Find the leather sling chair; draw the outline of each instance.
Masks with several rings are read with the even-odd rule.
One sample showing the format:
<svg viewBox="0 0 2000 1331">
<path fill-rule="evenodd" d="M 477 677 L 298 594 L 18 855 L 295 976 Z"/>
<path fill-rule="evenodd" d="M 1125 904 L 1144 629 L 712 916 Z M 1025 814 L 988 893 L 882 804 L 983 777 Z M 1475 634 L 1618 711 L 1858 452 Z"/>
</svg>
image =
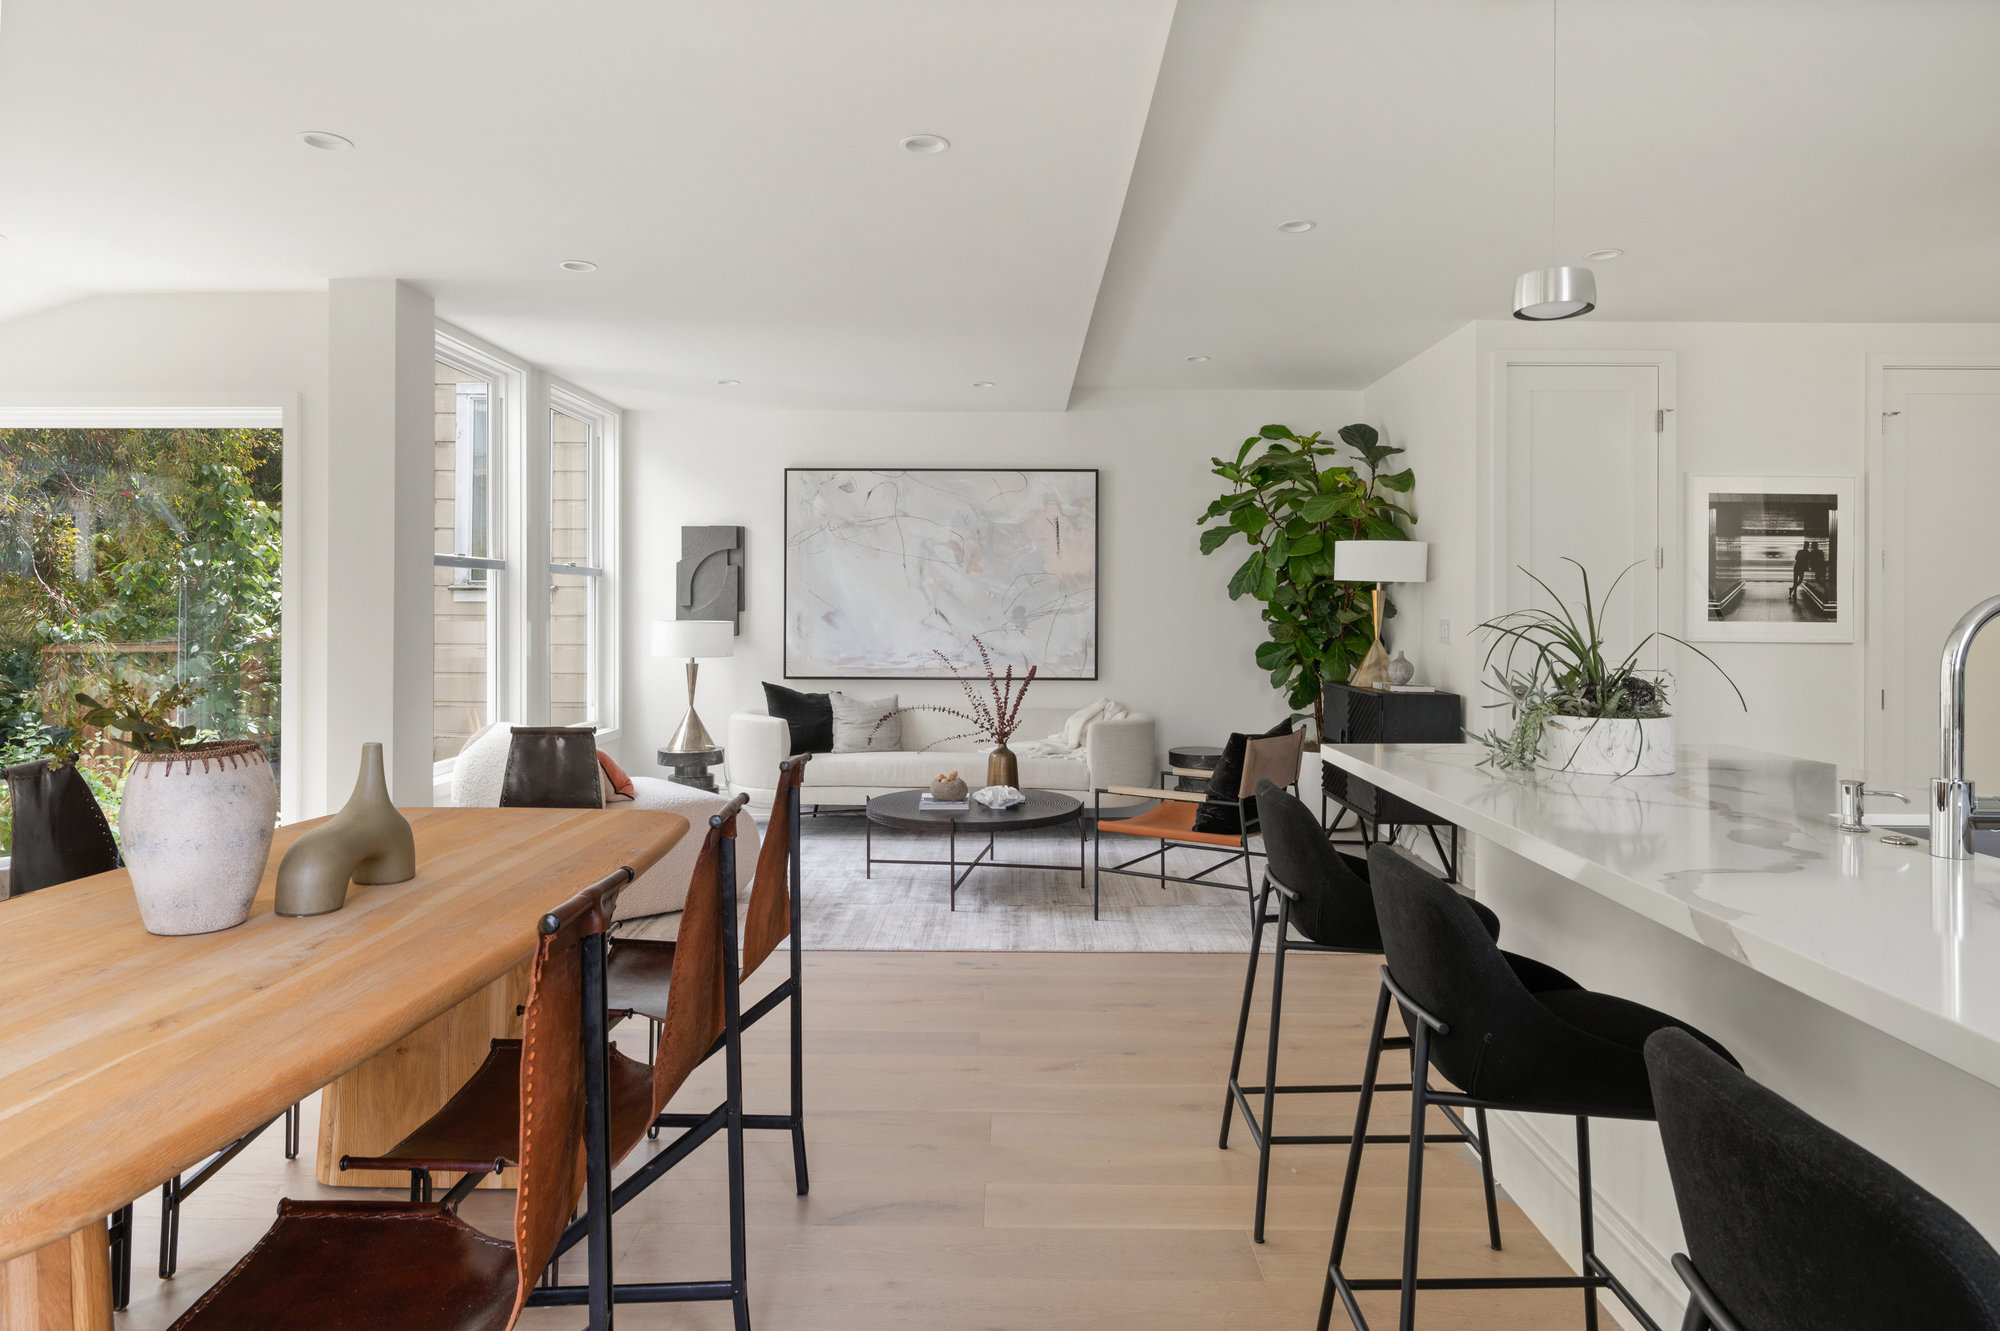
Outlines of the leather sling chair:
<svg viewBox="0 0 2000 1331">
<path fill-rule="evenodd" d="M 1248 738 L 1245 745 L 1241 777 L 1233 796 L 1237 802 L 1238 830 L 1232 833 L 1194 830 L 1201 806 L 1211 801 L 1213 793 L 1121 786 L 1095 788 L 1093 856 L 1093 919 L 1099 918 L 1101 874 L 1108 873 L 1155 879 L 1163 890 L 1167 882 L 1217 887 L 1256 897 L 1256 882 L 1252 857 L 1263 853 L 1250 845 L 1258 830 L 1254 796 L 1258 781 L 1266 779 L 1283 788 L 1297 785 L 1307 732 L 1303 728 L 1284 734 Z M 1189 877 L 1166 873 L 1166 854 L 1177 845 L 1224 852 L 1224 857 Z M 1103 840 L 1106 833 L 1158 840 L 1158 848 L 1109 867 L 1101 864 Z M 1159 801 L 1154 807 L 1130 818 L 1104 818 L 1102 800 L 1106 794 Z M 1244 865 L 1245 879 L 1243 886 L 1212 880 L 1208 876 L 1239 862 Z M 1150 872 L 1132 868 L 1157 857 L 1157 866 Z M 1171 769 L 1175 774 L 1206 775 L 1201 773 Z"/>
<path fill-rule="evenodd" d="M 603 787 L 594 731 L 588 727 L 537 727 L 515 726 L 512 733 L 499 803 L 501 807 L 569 808 L 603 808 Z"/>
<path fill-rule="evenodd" d="M 1264 1243 L 1271 1148 L 1275 1145 L 1334 1145 L 1351 1143 L 1349 1134 L 1274 1134 L 1276 1096 L 1283 1094 L 1353 1094 L 1364 1089 L 1360 1084 L 1277 1085 L 1277 1067 L 1287 955 L 1295 951 L 1356 955 L 1381 954 L 1383 945 L 1370 888 L 1368 864 L 1337 851 L 1310 808 L 1266 779 L 1255 788 L 1268 870 L 1256 904 L 1244 990 L 1225 1094 L 1219 1148 L 1227 1150 L 1232 1119 L 1239 1110 L 1260 1154 L 1252 1240 Z M 1265 925 L 1276 925 L 1271 985 L 1269 1030 L 1262 1086 L 1241 1086 L 1240 1074 Z M 1502 1248 L 1491 1166 L 1484 1166 L 1489 1151 L 1485 1111 L 1476 1109 L 1476 1134 L 1454 1109 L 1441 1109 L 1459 1136 L 1481 1158 L 1490 1248 Z M 1472 903 L 1487 931 L 1497 937 L 1498 917 Z M 1407 1036 L 1384 1038 L 1384 1049 L 1409 1050 L 1411 1042 Z M 1369 1143 L 1405 1143 L 1407 1135 L 1369 1135 Z M 1379 1085 L 1376 1090 L 1405 1091 L 1409 1085 Z M 1251 1104 L 1251 1096 L 1261 1096 L 1262 1115 Z"/>
<path fill-rule="evenodd" d="M 1689 1253 L 1671 1258 L 1692 1296 L 1681 1331 L 1804 1331 L 1835 1327 L 1848 1331 L 2000 1331 L 2000 1255 L 1964 1218 L 1905 1175 L 1739 1071 L 1692 1037 L 1671 1028 L 1649 1036 L 1644 1048 L 1661 1135 Z"/>
<path fill-rule="evenodd" d="M 1326 1331 L 1336 1296 L 1358 1331 L 1368 1331 L 1355 1290 L 1398 1290 L 1400 1329 L 1412 1331 L 1418 1290 L 1580 1290 L 1586 1331 L 1598 1331 L 1600 1293 L 1613 1294 L 1638 1326 L 1657 1331 L 1658 1325 L 1596 1253 L 1589 1125 L 1591 1117 L 1647 1121 L 1656 1117 L 1643 1049 L 1652 1032 L 1671 1027 L 1685 1030 L 1726 1058 L 1721 1046 L 1665 1013 L 1622 998 L 1585 989 L 1552 966 L 1502 953 L 1473 904 L 1408 852 L 1378 842 L 1369 853 L 1370 881 L 1386 957 L 1317 1325 Z M 1497 1277 L 1418 1277 L 1426 1116 L 1436 1106 L 1557 1115 L 1575 1120 L 1581 1254 L 1577 1274 Z M 1342 1267 L 1391 1000 L 1413 1040 L 1402 1275 L 1398 1278 L 1351 1279 Z M 1433 1086 L 1433 1070 L 1458 1090 Z"/>
<path fill-rule="evenodd" d="M 747 1331 L 747 1237 L 744 1189 L 740 1003 L 736 959 L 735 826 L 747 796 L 738 795 L 711 819 L 692 877 L 681 921 L 675 977 L 651 1069 L 612 1050 L 608 1053 L 606 1151 L 591 1155 L 592 1205 L 553 1245 L 550 1262 L 587 1238 L 595 1264 L 600 1230 L 609 1251 L 611 1216 L 718 1131 L 727 1131 L 732 1271 L 728 1280 L 611 1285 L 608 1266 L 602 1279 L 615 1303 L 730 1300 L 739 1331 Z M 439 1204 L 453 1207 L 482 1178 L 518 1162 L 521 1136 L 520 1102 L 507 1074 L 522 1058 L 518 1042 L 496 1041 L 486 1062 L 444 1108 L 381 1157 L 343 1157 L 342 1169 L 410 1170 L 416 1191 L 436 1172 L 464 1172 Z M 725 1048 L 725 1100 L 613 1188 L 609 1172 L 637 1146 L 669 1100 L 719 1043 Z M 532 1306 L 584 1304 L 600 1282 L 594 1270 L 591 1286 L 543 1285 L 528 1297 Z M 608 1025 L 609 1000 L 601 990 L 599 1030 Z"/>
<path fill-rule="evenodd" d="M 173 1324 L 172 1331 L 247 1331 L 282 1326 L 291 1331 L 351 1331 L 398 1328 L 426 1331 L 505 1331 L 515 1325 L 539 1274 L 547 1266 L 584 1188 L 583 1160 L 590 1105 L 604 1100 L 602 985 L 604 939 L 617 893 L 632 875 L 622 869 L 564 903 L 539 921 L 514 1099 L 529 1108 L 520 1125 L 519 1175 L 511 1243 L 466 1225 L 444 1202 L 280 1201 L 277 1222 L 238 1264 Z M 603 1246 L 593 1242 L 593 1266 L 609 1271 L 608 1231 Z"/>
<path fill-rule="evenodd" d="M 780 762 L 772 808 L 758 856 L 744 930 L 741 976 L 746 979 L 789 937 L 789 975 L 742 1015 L 742 1027 L 746 1030 L 787 1001 L 790 1007 L 790 1113 L 744 1115 L 747 1129 L 788 1131 L 792 1138 L 796 1193 L 804 1197 L 810 1189 L 803 1124 L 802 887 L 799 843 L 800 791 L 809 754 L 799 754 Z M 649 1019 L 656 1036 L 668 1001 L 675 948 L 674 941 L 619 938 L 612 945 L 608 983 L 613 1014 L 635 1014 Z M 659 1127 L 694 1127 L 700 1116 L 664 1113 L 648 1135 L 655 1135 Z"/>
</svg>

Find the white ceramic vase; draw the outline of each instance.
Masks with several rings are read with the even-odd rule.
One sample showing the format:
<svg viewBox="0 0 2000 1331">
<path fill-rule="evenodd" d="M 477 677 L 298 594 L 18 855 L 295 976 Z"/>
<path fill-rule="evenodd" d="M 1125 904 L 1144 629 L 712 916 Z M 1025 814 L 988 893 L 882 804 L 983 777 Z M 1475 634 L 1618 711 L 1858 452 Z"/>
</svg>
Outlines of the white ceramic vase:
<svg viewBox="0 0 2000 1331">
<path fill-rule="evenodd" d="M 1673 718 L 1630 719 L 1557 716 L 1545 719 L 1540 748 L 1540 767 L 1570 773 L 1621 776 L 1665 775 L 1676 771 Z"/>
<path fill-rule="evenodd" d="M 133 765 L 124 787 L 119 822 L 123 853 L 146 930 L 157 935 L 192 935 L 228 929 L 244 922 L 267 864 L 278 808 L 277 786 L 261 748 L 252 741 L 199 745 L 177 754 L 142 754 Z"/>
</svg>

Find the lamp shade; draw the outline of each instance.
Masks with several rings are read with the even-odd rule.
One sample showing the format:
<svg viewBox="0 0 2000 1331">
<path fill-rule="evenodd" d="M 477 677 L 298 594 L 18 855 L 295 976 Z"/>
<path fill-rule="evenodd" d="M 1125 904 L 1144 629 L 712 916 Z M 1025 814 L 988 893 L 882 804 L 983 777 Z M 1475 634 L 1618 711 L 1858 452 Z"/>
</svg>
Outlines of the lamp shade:
<svg viewBox="0 0 2000 1331">
<path fill-rule="evenodd" d="M 727 620 L 684 620 L 655 621 L 652 626 L 652 656 L 693 659 L 729 657 L 733 655 L 734 624 Z"/>
<path fill-rule="evenodd" d="M 1376 583 L 1421 583 L 1427 580 L 1428 542 L 1382 540 L 1353 540 L 1335 542 L 1335 580 Z"/>
<path fill-rule="evenodd" d="M 1597 296 L 1594 275 L 1589 268 L 1564 266 L 1544 269 L 1522 274 L 1517 280 L 1514 299 L 1514 318 L 1531 321 L 1550 321 L 1570 318 L 1591 312 L 1595 308 Z"/>
</svg>

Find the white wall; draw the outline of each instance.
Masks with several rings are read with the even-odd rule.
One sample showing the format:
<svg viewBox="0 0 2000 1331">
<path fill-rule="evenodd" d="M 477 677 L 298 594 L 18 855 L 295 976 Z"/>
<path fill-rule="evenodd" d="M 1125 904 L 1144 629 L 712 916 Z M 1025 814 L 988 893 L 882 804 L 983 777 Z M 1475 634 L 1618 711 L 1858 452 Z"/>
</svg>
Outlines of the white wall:
<svg viewBox="0 0 2000 1331">
<path fill-rule="evenodd" d="M 734 658 L 703 664 L 699 706 L 704 719 L 718 733 L 734 708 L 763 709 L 762 681 L 782 682 L 782 474 L 785 466 L 1056 466 L 1100 468 L 1100 679 L 1036 682 L 1032 701 L 1044 706 L 1079 706 L 1099 696 L 1111 696 L 1158 718 L 1160 744 L 1218 743 L 1228 731 L 1268 726 L 1288 711 L 1251 656 L 1263 634 L 1254 602 L 1229 602 L 1224 591 L 1234 559 L 1200 554 L 1195 519 L 1225 484 L 1209 474 L 1209 458 L 1233 450 L 1265 423 L 1332 430 L 1363 417 L 1360 394 L 1332 392 L 1090 391 L 1080 391 L 1067 413 L 886 413 L 767 411 L 690 402 L 684 409 L 627 414 L 623 485 L 625 694 L 621 759 L 645 772 L 684 712 L 681 663 L 648 656 L 651 620 L 672 617 L 681 525 L 738 523 L 746 528 L 746 607 Z M 872 680 L 849 686 L 920 701 L 956 698 L 951 683 Z M 794 686 L 840 689 L 839 681 Z"/>
<path fill-rule="evenodd" d="M 1491 479 L 1480 473 L 1491 424 L 1489 372 L 1494 353 L 1513 349 L 1671 351 L 1677 364 L 1676 427 L 1679 454 L 1674 513 L 1684 506 L 1679 477 L 1703 473 L 1852 475 L 1862 493 L 1869 419 L 1869 355 L 2000 355 L 2000 325 L 1624 323 L 1587 319 L 1548 326 L 1493 320 L 1470 325 L 1365 390 L 1366 410 L 1418 470 L 1417 498 L 1428 518 L 1418 534 L 1433 542 L 1431 583 L 1405 601 L 1423 622 L 1399 621 L 1400 639 L 1424 673 L 1467 696 L 1468 722 L 1483 729 L 1496 714 L 1480 710 L 1491 695 L 1478 684 L 1479 641 L 1467 630 L 1492 608 L 1480 604 L 1473 584 L 1483 553 L 1468 505 Z M 1860 596 L 1860 633 L 1853 644 L 1702 644 L 1740 685 L 1750 705 L 1746 716 L 1723 681 L 1682 649 L 1673 650 L 1680 738 L 1687 742 L 1723 742 L 1863 767 L 1864 660 L 1871 619 L 1865 594 Z M 1684 586 L 1681 566 L 1670 559 L 1661 584 L 1662 626 L 1679 630 Z M 1456 630 L 1452 646 L 1436 642 L 1436 620 L 1448 617 Z M 1880 545 L 1867 538 L 1856 554 L 1874 555 Z M 1468 374 L 1478 394 L 1468 409 Z"/>
<path fill-rule="evenodd" d="M 0 390 L 11 407 L 211 406 L 288 404 L 285 507 L 285 699 L 287 816 L 308 816 L 325 808 L 327 775 L 324 764 L 303 757 L 326 752 L 328 554 L 325 497 L 327 489 L 327 298 L 317 293 L 102 295 L 0 324 Z"/>
</svg>

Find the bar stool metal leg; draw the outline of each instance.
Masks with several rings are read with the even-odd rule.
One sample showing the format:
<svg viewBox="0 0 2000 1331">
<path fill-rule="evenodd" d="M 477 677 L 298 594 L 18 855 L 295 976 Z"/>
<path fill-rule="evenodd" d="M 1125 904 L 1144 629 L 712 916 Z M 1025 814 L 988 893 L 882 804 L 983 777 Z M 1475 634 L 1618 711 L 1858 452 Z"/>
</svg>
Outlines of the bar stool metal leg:
<svg viewBox="0 0 2000 1331">
<path fill-rule="evenodd" d="M 1253 924 L 1253 930 L 1242 1003 L 1236 1032 L 1229 1077 L 1229 1084 L 1238 1083 L 1260 956 L 1262 932 L 1271 888 L 1267 880 L 1264 890 L 1257 900 Z M 1233 1095 L 1227 1083 L 1225 1087 L 1223 1116 L 1218 1142 L 1219 1149 L 1228 1149 L 1230 1130 L 1235 1107 Z"/>
</svg>

